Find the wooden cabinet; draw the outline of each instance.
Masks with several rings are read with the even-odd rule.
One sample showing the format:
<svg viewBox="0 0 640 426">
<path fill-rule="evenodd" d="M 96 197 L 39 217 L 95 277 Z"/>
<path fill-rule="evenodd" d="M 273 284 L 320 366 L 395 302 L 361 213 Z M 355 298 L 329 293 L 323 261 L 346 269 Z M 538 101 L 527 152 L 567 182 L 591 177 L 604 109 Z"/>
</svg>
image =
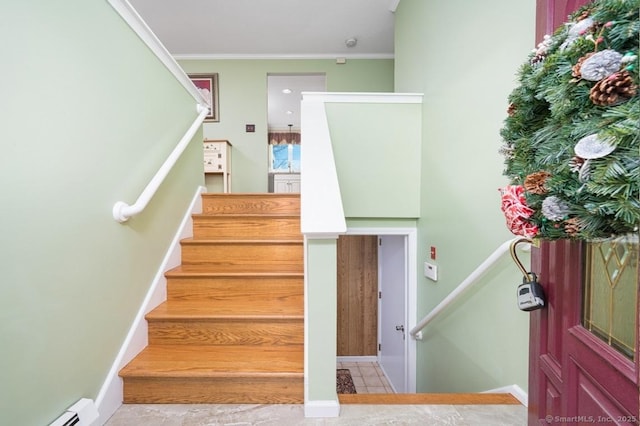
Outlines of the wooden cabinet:
<svg viewBox="0 0 640 426">
<path fill-rule="evenodd" d="M 204 164 L 204 170 L 205 174 L 221 174 L 223 178 L 223 191 L 226 193 L 231 191 L 231 144 L 225 140 L 204 140 L 203 150 Z"/>
<path fill-rule="evenodd" d="M 274 174 L 274 193 L 300 193 L 300 174 L 285 174 Z"/>
</svg>

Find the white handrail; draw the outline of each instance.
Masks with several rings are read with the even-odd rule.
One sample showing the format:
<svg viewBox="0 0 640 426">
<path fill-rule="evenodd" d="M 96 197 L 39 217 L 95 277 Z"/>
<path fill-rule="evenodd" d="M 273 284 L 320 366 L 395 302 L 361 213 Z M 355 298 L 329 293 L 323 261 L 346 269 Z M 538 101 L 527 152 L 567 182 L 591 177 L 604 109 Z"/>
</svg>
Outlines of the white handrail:
<svg viewBox="0 0 640 426">
<path fill-rule="evenodd" d="M 151 30 L 146 23 L 133 7 L 127 0 L 107 0 L 112 7 L 147 46 L 167 69 L 181 84 L 198 103 L 203 106 L 207 104 L 207 100 L 197 89 L 183 69 Z"/>
<path fill-rule="evenodd" d="M 113 208 L 113 216 L 115 220 L 122 223 L 126 221 L 131 217 L 141 212 L 147 205 L 196 132 L 210 111 L 205 98 L 197 89 L 188 76 L 157 37 L 151 30 L 146 23 L 127 0 L 106 0 L 146 45 L 150 50 L 196 101 L 198 116 L 174 149 L 133 205 L 129 205 L 122 201 L 116 202 Z"/>
<path fill-rule="evenodd" d="M 121 223 L 125 222 L 131 217 L 139 213 L 144 209 L 155 194 L 157 190 L 190 142 L 209 112 L 208 108 L 197 104 L 198 116 L 182 138 L 142 192 L 134 204 L 130 205 L 122 201 L 116 202 L 113 208 L 113 216 L 115 220 Z"/>
<path fill-rule="evenodd" d="M 522 238 L 518 237 L 504 242 L 462 282 L 444 299 L 430 312 L 410 331 L 410 335 L 417 340 L 422 340 L 421 331 L 443 311 L 467 290 L 475 284 L 481 276 L 485 273 L 506 253 L 510 251 L 510 247 L 513 242 Z M 530 247 L 529 243 L 526 247 Z"/>
</svg>

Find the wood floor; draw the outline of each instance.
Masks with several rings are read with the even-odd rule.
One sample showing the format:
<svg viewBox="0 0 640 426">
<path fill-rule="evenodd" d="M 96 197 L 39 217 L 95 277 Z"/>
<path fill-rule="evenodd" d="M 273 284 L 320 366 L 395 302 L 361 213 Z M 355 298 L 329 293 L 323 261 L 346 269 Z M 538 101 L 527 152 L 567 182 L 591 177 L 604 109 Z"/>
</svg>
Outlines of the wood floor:
<svg viewBox="0 0 640 426">
<path fill-rule="evenodd" d="M 338 395 L 340 404 L 372 404 L 395 405 L 439 405 L 443 404 L 450 405 L 522 405 L 512 394 L 474 393 L 431 393 L 429 394 L 342 394 Z"/>
<path fill-rule="evenodd" d="M 149 344 L 135 359 L 121 370 L 120 375 L 124 380 L 124 403 L 303 403 L 303 344 L 304 340 L 303 269 L 303 239 L 300 231 L 299 194 L 203 194 L 203 214 L 193 216 L 194 236 L 181 242 L 182 264 L 167 273 L 167 300 L 147 315 Z"/>
</svg>

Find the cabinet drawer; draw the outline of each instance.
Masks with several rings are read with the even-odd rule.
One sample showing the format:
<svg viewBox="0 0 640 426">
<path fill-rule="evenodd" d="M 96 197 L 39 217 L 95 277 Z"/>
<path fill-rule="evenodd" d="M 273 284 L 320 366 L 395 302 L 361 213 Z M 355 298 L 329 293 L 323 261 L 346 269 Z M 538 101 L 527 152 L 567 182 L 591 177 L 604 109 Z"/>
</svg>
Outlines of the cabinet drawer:
<svg viewBox="0 0 640 426">
<path fill-rule="evenodd" d="M 204 172 L 223 172 L 225 164 L 225 160 L 224 155 L 220 154 L 218 155 L 205 155 L 204 160 Z"/>
<path fill-rule="evenodd" d="M 205 142 L 204 145 L 204 149 L 205 155 L 208 153 L 218 153 L 223 152 L 223 144 L 219 142 Z"/>
</svg>

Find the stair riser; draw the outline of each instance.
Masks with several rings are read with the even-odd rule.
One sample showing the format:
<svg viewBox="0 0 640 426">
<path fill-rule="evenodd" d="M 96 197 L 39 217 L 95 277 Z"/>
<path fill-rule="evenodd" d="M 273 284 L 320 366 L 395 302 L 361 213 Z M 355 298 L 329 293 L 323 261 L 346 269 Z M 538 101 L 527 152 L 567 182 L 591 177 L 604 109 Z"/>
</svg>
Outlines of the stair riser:
<svg viewBox="0 0 640 426">
<path fill-rule="evenodd" d="M 212 307 L 234 306 L 246 303 L 249 295 L 254 302 L 261 301 L 266 304 L 283 303 L 290 306 L 295 305 L 303 306 L 303 279 L 296 277 L 283 277 L 273 278 L 257 277 L 253 278 L 245 277 L 234 278 L 230 277 L 218 278 L 194 277 L 169 277 L 167 283 L 167 301 L 211 301 Z"/>
<path fill-rule="evenodd" d="M 303 272 L 303 245 L 298 243 L 286 244 L 245 244 L 205 243 L 201 244 L 195 243 L 186 244 L 182 243 L 182 263 L 186 265 L 207 265 L 216 266 L 216 271 L 238 271 L 242 272 L 258 270 L 284 272 Z"/>
<path fill-rule="evenodd" d="M 226 404 L 300 404 L 304 402 L 303 377 L 281 378 L 222 378 L 124 378 L 124 403 L 129 404 L 155 403 L 170 404 L 182 404 L 203 403 Z"/>
<path fill-rule="evenodd" d="M 271 238 L 286 239 L 293 239 L 302 240 L 302 235 L 300 231 L 300 223 L 299 219 L 293 218 L 256 218 L 246 219 L 235 217 L 216 217 L 200 216 L 194 218 L 194 239 L 205 239 L 209 238 L 222 239 L 238 239 L 242 238 L 251 239 Z"/>
<path fill-rule="evenodd" d="M 289 196 L 282 194 L 275 196 L 267 194 L 261 194 L 241 195 L 235 196 L 232 194 L 204 194 L 202 199 L 203 203 L 203 214 L 216 214 L 220 215 L 229 214 L 239 214 L 292 215 L 300 215 L 300 198 L 299 194 L 293 194 Z"/>
<path fill-rule="evenodd" d="M 300 345 L 301 351 L 304 340 L 304 330 L 303 319 L 298 320 L 274 322 L 222 321 L 187 321 L 181 322 L 177 320 L 167 321 L 149 321 L 149 344 L 165 345 L 169 344 L 184 345 L 252 345 L 261 346 Z"/>
</svg>

